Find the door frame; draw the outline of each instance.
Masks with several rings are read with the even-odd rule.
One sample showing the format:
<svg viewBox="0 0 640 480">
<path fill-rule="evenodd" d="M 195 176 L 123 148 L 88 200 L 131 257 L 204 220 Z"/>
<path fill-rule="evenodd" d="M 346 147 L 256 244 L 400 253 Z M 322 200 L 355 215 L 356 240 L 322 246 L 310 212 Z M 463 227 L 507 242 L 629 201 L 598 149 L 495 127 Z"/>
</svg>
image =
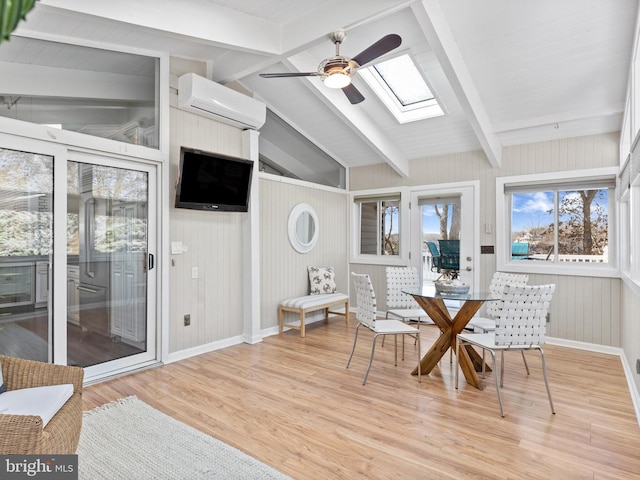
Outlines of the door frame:
<svg viewBox="0 0 640 480">
<path fill-rule="evenodd" d="M 479 267 L 480 263 L 479 253 L 480 249 L 480 216 L 479 199 L 480 181 L 471 181 L 413 187 L 410 190 L 410 248 L 411 256 L 410 265 L 416 267 L 422 273 L 422 226 L 421 209 L 417 207 L 420 198 L 454 197 L 459 196 L 461 200 L 460 253 L 460 275 L 462 281 L 477 289 L 480 283 Z"/>
<path fill-rule="evenodd" d="M 160 349 L 161 343 L 159 338 L 160 326 L 157 312 L 158 290 L 161 263 L 157 251 L 157 247 L 160 237 L 158 226 L 158 199 L 160 183 L 160 167 L 154 163 L 148 162 L 134 162 L 126 158 L 100 152 L 90 152 L 74 150 L 69 150 L 66 160 L 77 162 L 146 172 L 148 176 L 147 229 L 147 262 L 151 253 L 154 257 L 155 263 L 153 270 L 147 270 L 146 327 L 146 351 L 144 352 L 85 367 L 85 379 L 92 381 L 133 369 L 140 368 L 156 363 L 160 360 Z"/>
</svg>

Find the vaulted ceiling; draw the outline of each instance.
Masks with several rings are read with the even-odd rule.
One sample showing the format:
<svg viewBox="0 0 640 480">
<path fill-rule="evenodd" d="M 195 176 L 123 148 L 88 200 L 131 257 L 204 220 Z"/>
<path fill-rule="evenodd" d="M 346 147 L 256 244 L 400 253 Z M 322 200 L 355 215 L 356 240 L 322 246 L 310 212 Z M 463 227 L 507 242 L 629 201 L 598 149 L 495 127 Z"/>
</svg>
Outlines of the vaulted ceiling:
<svg viewBox="0 0 640 480">
<path fill-rule="evenodd" d="M 51 39 L 130 47 L 206 62 L 209 78 L 224 84 L 237 82 L 348 168 L 386 162 L 400 175 L 408 175 L 408 161 L 436 155 L 483 149 L 490 164 L 500 166 L 502 146 L 615 131 L 621 127 L 638 6 L 638 0 L 301 0 L 155 0 L 92 2 L 81 0 L 40 0 L 15 34 Z M 335 48 L 327 36 L 338 28 L 347 31 L 340 53 L 352 57 L 388 33 L 400 34 L 403 44 L 391 53 L 409 52 L 417 62 L 446 115 L 400 125 L 357 74 L 352 82 L 367 98 L 361 104 L 351 105 L 341 91 L 326 88 L 318 77 L 266 79 L 257 75 L 263 72 L 314 72 L 322 60 L 334 54 Z"/>
</svg>

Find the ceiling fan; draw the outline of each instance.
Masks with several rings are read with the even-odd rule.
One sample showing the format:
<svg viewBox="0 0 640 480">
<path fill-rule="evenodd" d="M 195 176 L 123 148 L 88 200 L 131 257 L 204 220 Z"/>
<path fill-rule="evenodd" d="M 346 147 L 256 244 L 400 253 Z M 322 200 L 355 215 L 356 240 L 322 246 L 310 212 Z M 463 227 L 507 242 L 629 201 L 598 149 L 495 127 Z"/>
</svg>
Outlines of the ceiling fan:
<svg viewBox="0 0 640 480">
<path fill-rule="evenodd" d="M 346 34 L 344 30 L 337 30 L 328 35 L 336 47 L 336 55 L 326 59 L 320 63 L 316 72 L 274 73 L 261 73 L 259 77 L 268 78 L 315 76 L 323 77 L 324 84 L 330 88 L 341 88 L 351 104 L 357 104 L 363 101 L 364 97 L 351 82 L 351 78 L 359 67 L 368 63 L 398 47 L 401 43 L 401 36 L 394 34 L 388 34 L 352 58 L 340 55 L 340 44 L 344 41 Z"/>
</svg>

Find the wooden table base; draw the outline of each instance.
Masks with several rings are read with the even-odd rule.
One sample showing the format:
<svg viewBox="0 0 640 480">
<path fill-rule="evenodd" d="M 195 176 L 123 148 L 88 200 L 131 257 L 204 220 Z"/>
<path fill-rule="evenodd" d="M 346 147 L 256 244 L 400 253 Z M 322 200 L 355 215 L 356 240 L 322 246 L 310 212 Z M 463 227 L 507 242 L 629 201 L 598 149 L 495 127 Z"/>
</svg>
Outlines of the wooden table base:
<svg viewBox="0 0 640 480">
<path fill-rule="evenodd" d="M 442 358 L 450 347 L 455 354 L 456 335 L 460 333 L 483 304 L 485 300 L 466 300 L 452 320 L 442 298 L 433 298 L 418 296 L 413 297 L 439 328 L 442 333 L 421 360 L 420 365 L 422 374 L 429 374 Z M 464 375 L 468 383 L 481 390 L 484 388 L 476 373 L 482 370 L 482 358 L 469 344 L 460 350 L 458 361 Z M 418 374 L 418 366 L 412 372 L 413 376 Z M 485 371 L 490 371 L 487 365 Z"/>
</svg>

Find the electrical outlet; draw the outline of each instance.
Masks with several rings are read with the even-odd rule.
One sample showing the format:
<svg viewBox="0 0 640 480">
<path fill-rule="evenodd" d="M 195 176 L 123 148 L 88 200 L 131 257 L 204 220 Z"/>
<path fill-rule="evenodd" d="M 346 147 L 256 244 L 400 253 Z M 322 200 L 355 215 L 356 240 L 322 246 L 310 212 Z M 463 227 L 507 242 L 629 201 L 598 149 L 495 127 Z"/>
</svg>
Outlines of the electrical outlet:
<svg viewBox="0 0 640 480">
<path fill-rule="evenodd" d="M 184 317 L 184 326 L 189 326 L 190 324 L 190 314 L 185 314 Z"/>
</svg>

